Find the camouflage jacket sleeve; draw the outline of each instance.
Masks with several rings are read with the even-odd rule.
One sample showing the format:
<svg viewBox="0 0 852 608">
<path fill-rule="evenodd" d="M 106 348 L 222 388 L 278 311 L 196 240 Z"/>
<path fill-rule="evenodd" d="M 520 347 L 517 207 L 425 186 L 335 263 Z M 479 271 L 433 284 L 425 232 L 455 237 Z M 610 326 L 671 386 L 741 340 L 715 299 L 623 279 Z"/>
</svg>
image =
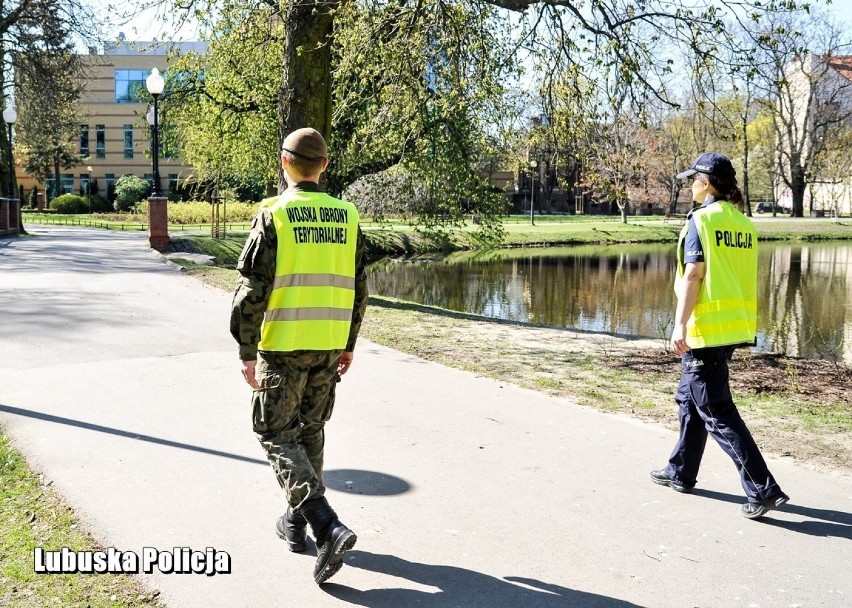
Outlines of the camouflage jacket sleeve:
<svg viewBox="0 0 852 608">
<path fill-rule="evenodd" d="M 270 211 L 262 208 L 256 216 L 250 232 L 236 266 L 240 276 L 233 298 L 230 325 L 231 333 L 239 345 L 239 355 L 241 360 L 252 360 L 257 358 L 258 344 L 260 340 L 260 330 L 274 281 L 277 250 L 277 236 Z"/>
<path fill-rule="evenodd" d="M 345 351 L 353 351 L 365 312 L 367 305 L 368 295 L 366 265 L 366 243 L 362 232 L 359 225 L 357 236 L 356 256 L 355 297 L 350 332 Z"/>
</svg>

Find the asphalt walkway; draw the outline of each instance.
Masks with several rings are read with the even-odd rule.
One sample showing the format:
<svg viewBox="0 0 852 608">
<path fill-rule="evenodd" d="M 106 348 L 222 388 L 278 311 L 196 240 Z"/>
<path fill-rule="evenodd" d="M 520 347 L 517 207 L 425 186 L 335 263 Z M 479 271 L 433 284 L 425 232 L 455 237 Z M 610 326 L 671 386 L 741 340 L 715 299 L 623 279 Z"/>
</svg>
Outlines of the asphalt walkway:
<svg viewBox="0 0 852 608">
<path fill-rule="evenodd" d="M 340 385 L 335 413 L 327 429 L 326 479 L 330 503 L 360 538 L 342 571 L 321 588 L 312 583 L 313 544 L 308 555 L 290 554 L 272 528 L 285 502 L 250 428 L 249 389 L 242 379 L 228 326 L 230 295 L 188 278 L 148 249 L 144 235 L 28 225 L 33 237 L 0 242 L 0 423 L 34 468 L 52 482 L 103 545 L 142 555 L 144 547 L 170 551 L 175 547 L 226 551 L 231 559 L 231 574 L 154 574 L 140 576 L 172 608 L 222 607 L 523 608 L 849 607 L 852 597 L 852 477 L 819 472 L 785 459 L 768 459 L 772 470 L 792 502 L 760 522 L 738 516 L 742 493 L 733 465 L 716 445 L 709 445 L 695 495 L 683 495 L 650 483 L 647 472 L 664 464 L 676 436 L 670 431 L 438 365 L 361 340 L 352 369 Z"/>
</svg>

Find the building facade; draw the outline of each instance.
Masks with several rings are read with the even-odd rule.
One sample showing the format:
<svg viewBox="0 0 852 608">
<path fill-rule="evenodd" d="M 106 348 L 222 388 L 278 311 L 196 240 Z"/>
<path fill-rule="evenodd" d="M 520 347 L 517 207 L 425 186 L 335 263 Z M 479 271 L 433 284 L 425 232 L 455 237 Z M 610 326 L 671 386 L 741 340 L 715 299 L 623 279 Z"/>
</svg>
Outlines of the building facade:
<svg viewBox="0 0 852 608">
<path fill-rule="evenodd" d="M 118 178 L 128 173 L 153 182 L 151 146 L 152 130 L 145 117 L 151 109 L 145 81 L 153 68 L 157 68 L 167 81 L 169 52 L 205 52 L 206 44 L 201 42 L 161 43 L 154 41 L 127 42 L 119 35 L 119 40 L 105 45 L 102 54 L 93 49 L 84 58 L 87 68 L 84 89 L 79 102 L 79 131 L 77 135 L 77 151 L 82 161 L 70 169 L 62 169 L 60 185 L 54 184 L 51 177 L 46 184 L 38 184 L 18 166 L 16 170 L 17 184 L 27 193 L 36 187 L 47 201 L 59 194 L 70 192 L 82 194 L 95 191 L 105 197 Z M 178 187 L 192 172 L 192 168 L 183 164 L 179 158 L 171 157 L 162 145 L 159 163 L 160 188 L 164 195 L 176 192 Z M 90 180 L 97 180 L 96 188 Z"/>
</svg>

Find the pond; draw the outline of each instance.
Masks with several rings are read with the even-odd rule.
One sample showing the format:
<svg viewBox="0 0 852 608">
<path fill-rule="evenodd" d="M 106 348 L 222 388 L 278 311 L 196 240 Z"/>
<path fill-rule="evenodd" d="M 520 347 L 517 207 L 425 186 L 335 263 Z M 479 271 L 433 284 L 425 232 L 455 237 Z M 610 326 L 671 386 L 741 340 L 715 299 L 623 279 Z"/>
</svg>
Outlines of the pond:
<svg viewBox="0 0 852 608">
<path fill-rule="evenodd" d="M 670 335 L 674 311 L 673 278 L 676 261 L 674 246 L 646 245 L 618 245 L 516 250 L 455 254 L 438 259 L 384 259 L 369 265 L 370 293 L 501 319 L 551 326 L 656 338 Z M 759 287 L 758 350 L 802 357 L 852 361 L 852 245 L 845 243 L 761 245 L 759 253 Z"/>
</svg>

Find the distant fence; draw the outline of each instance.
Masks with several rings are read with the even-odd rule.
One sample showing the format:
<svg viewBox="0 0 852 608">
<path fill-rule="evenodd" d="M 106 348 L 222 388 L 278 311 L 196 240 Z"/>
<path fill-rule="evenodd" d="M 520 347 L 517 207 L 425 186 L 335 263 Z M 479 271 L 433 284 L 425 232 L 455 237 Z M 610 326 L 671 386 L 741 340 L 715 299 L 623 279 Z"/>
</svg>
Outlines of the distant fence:
<svg viewBox="0 0 852 608">
<path fill-rule="evenodd" d="M 148 223 L 130 222 L 125 223 L 71 218 L 56 218 L 48 216 L 35 216 L 29 215 L 24 217 L 23 223 L 50 225 L 71 226 L 89 227 L 109 230 L 126 231 L 148 231 Z M 167 229 L 171 232 L 182 231 L 208 231 L 212 228 L 210 223 L 201 223 L 197 224 L 169 224 Z M 225 224 L 225 230 L 249 230 L 250 223 L 246 222 Z"/>
</svg>

